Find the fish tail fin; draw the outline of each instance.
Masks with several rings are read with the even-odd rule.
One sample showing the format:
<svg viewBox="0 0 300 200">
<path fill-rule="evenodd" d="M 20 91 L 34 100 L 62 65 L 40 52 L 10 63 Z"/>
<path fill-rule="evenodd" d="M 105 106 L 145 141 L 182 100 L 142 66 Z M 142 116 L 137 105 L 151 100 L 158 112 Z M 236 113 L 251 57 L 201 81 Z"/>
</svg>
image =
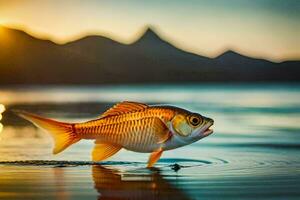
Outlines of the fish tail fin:
<svg viewBox="0 0 300 200">
<path fill-rule="evenodd" d="M 50 133 L 54 140 L 55 145 L 53 149 L 53 154 L 57 154 L 61 152 L 71 145 L 79 141 L 81 138 L 77 136 L 76 132 L 75 131 L 74 124 L 55 121 L 55 120 L 44 118 L 35 114 L 30 113 L 22 111 L 14 111 L 16 114 L 25 119 L 33 123 L 37 126 L 45 130 Z"/>
</svg>

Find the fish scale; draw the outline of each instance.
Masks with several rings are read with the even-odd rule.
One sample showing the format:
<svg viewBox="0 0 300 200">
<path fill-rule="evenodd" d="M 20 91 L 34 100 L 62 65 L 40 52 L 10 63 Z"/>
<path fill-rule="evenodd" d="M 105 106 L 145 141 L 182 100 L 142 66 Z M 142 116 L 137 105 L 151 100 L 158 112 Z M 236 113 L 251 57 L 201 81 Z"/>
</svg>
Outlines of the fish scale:
<svg viewBox="0 0 300 200">
<path fill-rule="evenodd" d="M 125 114 L 118 116 L 114 116 L 106 118 L 101 118 L 97 120 L 84 123 L 77 124 L 75 125 L 76 133 L 86 138 L 95 138 L 101 135 L 109 134 L 127 133 L 129 128 L 136 128 L 140 130 L 138 131 L 143 131 L 144 128 L 148 126 L 150 121 L 146 121 L 142 119 L 149 118 L 153 118 L 157 117 L 163 120 L 166 118 L 170 118 L 170 112 L 166 113 L 160 108 L 153 108 L 148 110 L 140 112 L 131 113 Z M 133 122 L 132 124 L 129 122 Z M 133 131 L 128 131 L 131 132 Z"/>
<path fill-rule="evenodd" d="M 117 141 L 112 141 L 115 142 L 120 142 L 120 140 L 123 145 L 131 145 L 132 148 L 138 147 L 142 145 L 146 145 L 154 143 L 153 136 L 154 138 L 156 134 L 155 129 L 147 128 L 146 129 L 147 125 L 151 126 L 154 121 L 155 118 L 151 117 L 153 118 L 145 118 L 137 120 L 129 121 L 122 123 L 124 125 L 119 127 L 120 131 L 115 130 L 114 126 L 109 131 L 110 133 L 114 133 L 117 135 L 118 139 Z M 109 138 L 107 139 L 111 141 Z"/>
</svg>

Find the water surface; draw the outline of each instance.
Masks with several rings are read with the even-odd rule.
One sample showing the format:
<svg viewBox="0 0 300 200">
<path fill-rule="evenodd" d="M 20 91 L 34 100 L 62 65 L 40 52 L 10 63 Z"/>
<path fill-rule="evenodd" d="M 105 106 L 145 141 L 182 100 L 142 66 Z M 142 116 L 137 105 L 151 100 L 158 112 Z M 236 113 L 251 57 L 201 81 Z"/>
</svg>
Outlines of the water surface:
<svg viewBox="0 0 300 200">
<path fill-rule="evenodd" d="M 0 88 L 0 112 L 2 112 L 0 130 L 0 199 L 139 199 L 143 198 L 148 199 L 299 199 L 300 193 L 300 86 L 279 84 L 267 85 L 194 85 L 172 86 L 142 86 L 100 87 L 4 88 Z M 214 129 L 215 133 L 191 145 L 174 150 L 165 152 L 154 169 L 145 169 L 148 154 L 130 152 L 123 150 L 107 161 L 99 163 L 90 162 L 90 152 L 93 145 L 93 141 L 81 141 L 55 157 L 51 153 L 53 144 L 50 136 L 12 113 L 10 109 L 21 109 L 61 120 L 77 122 L 94 118 L 117 102 L 123 100 L 139 101 L 154 104 L 170 104 L 198 112 L 215 120 Z"/>
</svg>

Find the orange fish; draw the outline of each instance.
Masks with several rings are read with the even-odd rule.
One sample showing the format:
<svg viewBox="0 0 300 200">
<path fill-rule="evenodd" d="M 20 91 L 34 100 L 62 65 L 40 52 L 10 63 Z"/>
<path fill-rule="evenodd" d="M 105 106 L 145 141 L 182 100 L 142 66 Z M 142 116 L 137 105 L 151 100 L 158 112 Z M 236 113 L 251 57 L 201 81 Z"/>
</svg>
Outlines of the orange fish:
<svg viewBox="0 0 300 200">
<path fill-rule="evenodd" d="M 70 123 L 60 122 L 29 113 L 20 111 L 17 112 L 20 116 L 30 121 L 39 127 L 44 129 L 50 133 L 54 139 L 55 145 L 53 150 L 53 154 L 59 153 L 71 145 L 82 139 L 95 139 L 95 146 L 92 153 L 92 157 L 93 161 L 101 161 L 110 157 L 123 148 L 129 150 L 137 152 L 151 153 L 148 162 L 148 167 L 152 167 L 159 159 L 163 151 L 173 149 L 193 143 L 211 134 L 213 130 L 209 129 L 215 122 L 211 119 L 200 115 L 177 107 L 169 106 L 151 106 L 141 103 L 125 101 L 117 104 L 105 112 L 97 119 L 81 123 Z"/>
</svg>

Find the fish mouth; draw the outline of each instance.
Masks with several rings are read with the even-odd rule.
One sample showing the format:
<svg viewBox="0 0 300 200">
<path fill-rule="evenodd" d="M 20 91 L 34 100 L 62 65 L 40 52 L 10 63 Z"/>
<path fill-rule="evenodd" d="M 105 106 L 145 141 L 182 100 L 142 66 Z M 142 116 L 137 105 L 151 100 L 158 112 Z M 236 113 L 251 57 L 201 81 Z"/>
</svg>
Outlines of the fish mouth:
<svg viewBox="0 0 300 200">
<path fill-rule="evenodd" d="M 213 133 L 213 129 L 208 128 L 203 134 L 205 136 L 207 136 Z"/>
<path fill-rule="evenodd" d="M 210 128 L 213 124 L 213 122 L 210 122 L 206 124 L 204 128 L 204 132 L 201 134 L 205 137 L 213 133 L 213 129 L 211 128 Z"/>
</svg>

